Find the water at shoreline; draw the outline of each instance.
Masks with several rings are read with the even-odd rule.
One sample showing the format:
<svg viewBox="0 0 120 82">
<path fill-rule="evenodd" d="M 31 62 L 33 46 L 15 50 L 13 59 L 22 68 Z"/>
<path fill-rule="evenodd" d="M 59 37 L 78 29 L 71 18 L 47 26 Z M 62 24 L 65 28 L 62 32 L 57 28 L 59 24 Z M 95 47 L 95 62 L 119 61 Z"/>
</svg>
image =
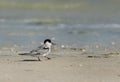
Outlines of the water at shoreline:
<svg viewBox="0 0 120 82">
<path fill-rule="evenodd" d="M 7 0 L 0 3 L 0 13 L 1 11 L 0 18 L 0 38 L 1 36 L 0 43 L 0 48 L 17 46 L 19 51 L 20 50 L 30 50 L 40 45 L 40 42 L 47 38 L 52 38 L 58 45 L 59 46 L 64 46 L 68 48 L 81 48 L 94 51 L 99 50 L 103 51 L 109 49 L 107 50 L 117 51 L 118 53 L 120 45 L 119 44 L 120 39 L 119 37 L 120 33 L 119 6 L 117 0 L 113 1 L 118 4 L 113 4 L 112 1 L 98 1 L 94 2 L 93 0 L 87 1 L 88 0 L 83 1 L 83 0 L 78 1 L 78 0 L 73 1 L 73 0 L 62 2 L 57 1 L 55 2 L 52 0 L 48 2 L 46 1 L 37 2 L 37 0 L 28 2 L 29 1 L 25 0 L 25 4 L 21 1 L 17 0 L 9 2 Z M 54 3 L 51 2 L 53 1 Z"/>
<path fill-rule="evenodd" d="M 97 49 L 98 48 L 102 50 L 109 49 L 119 49 L 119 43 L 120 25 L 118 24 L 96 24 L 92 25 L 74 24 L 48 24 L 40 22 L 33 22 L 29 21 L 31 22 L 15 22 L 1 23 L 0 29 L 1 28 L 0 32 L 1 36 L 2 39 L 0 40 L 1 44 L 1 46 L 9 46 L 13 47 L 15 45 L 20 46 L 18 47 L 22 46 L 22 47 L 27 49 L 31 49 L 38 46 L 44 39 L 48 38 L 52 38 L 59 46 L 64 45 L 65 47 L 72 48 L 87 48 L 91 50 Z M 33 45 L 30 45 L 31 44 Z"/>
</svg>

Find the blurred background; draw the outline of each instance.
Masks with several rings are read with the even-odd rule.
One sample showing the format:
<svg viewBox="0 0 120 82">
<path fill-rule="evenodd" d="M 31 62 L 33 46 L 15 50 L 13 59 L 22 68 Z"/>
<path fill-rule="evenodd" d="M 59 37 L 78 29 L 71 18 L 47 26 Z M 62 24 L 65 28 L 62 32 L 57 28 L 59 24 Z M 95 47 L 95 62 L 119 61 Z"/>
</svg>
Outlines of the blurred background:
<svg viewBox="0 0 120 82">
<path fill-rule="evenodd" d="M 7 47 L 16 47 L 19 49 L 28 50 L 32 49 L 37 46 L 40 45 L 40 42 L 47 38 L 50 38 L 54 40 L 57 44 L 61 46 L 61 45 L 69 48 L 85 48 L 89 50 L 112 50 L 118 52 L 120 48 L 120 0 L 0 0 L 0 48 Z"/>
</svg>

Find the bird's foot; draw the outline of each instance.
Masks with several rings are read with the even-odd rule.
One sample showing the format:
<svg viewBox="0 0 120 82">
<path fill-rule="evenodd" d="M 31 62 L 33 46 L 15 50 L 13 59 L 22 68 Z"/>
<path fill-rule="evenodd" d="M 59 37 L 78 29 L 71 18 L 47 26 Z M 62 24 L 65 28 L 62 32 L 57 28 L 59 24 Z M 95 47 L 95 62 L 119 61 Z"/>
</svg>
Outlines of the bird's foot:
<svg viewBox="0 0 120 82">
<path fill-rule="evenodd" d="M 49 60 L 52 58 L 47 58 Z"/>
<path fill-rule="evenodd" d="M 41 61 L 39 57 L 38 56 L 38 61 Z"/>
<path fill-rule="evenodd" d="M 46 56 L 44 57 L 47 58 L 48 60 L 52 59 Z"/>
<path fill-rule="evenodd" d="M 38 61 L 41 61 L 39 58 Z"/>
</svg>

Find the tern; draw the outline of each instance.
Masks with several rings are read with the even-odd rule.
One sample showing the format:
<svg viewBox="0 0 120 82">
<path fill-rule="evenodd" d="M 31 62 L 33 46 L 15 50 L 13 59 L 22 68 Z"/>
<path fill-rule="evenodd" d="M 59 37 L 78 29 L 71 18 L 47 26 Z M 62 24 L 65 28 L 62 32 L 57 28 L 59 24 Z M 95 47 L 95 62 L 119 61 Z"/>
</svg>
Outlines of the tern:
<svg viewBox="0 0 120 82">
<path fill-rule="evenodd" d="M 40 46 L 36 49 L 31 50 L 29 53 L 21 53 L 18 55 L 24 55 L 33 56 L 38 58 L 38 61 L 42 61 L 40 59 L 40 56 L 42 56 L 48 59 L 48 60 L 52 59 L 46 56 L 51 52 L 52 45 L 55 44 L 49 39 L 45 39 L 43 45 Z"/>
</svg>

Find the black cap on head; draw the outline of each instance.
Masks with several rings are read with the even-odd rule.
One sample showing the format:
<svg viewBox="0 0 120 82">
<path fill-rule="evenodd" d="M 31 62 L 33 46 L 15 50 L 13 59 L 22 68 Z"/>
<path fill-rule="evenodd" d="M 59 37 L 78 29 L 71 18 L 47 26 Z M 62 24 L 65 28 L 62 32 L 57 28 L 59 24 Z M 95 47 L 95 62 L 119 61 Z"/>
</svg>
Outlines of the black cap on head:
<svg viewBox="0 0 120 82">
<path fill-rule="evenodd" d="M 50 39 L 46 39 L 45 38 L 44 43 L 49 42 L 51 43 L 51 40 Z"/>
</svg>

